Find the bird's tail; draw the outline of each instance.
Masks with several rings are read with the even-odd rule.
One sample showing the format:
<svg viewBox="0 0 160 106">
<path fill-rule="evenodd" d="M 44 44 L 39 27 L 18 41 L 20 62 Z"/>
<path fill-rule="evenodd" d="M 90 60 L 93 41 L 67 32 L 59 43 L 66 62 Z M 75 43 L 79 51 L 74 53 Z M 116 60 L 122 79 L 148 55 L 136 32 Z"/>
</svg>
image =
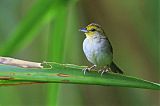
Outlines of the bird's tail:
<svg viewBox="0 0 160 106">
<path fill-rule="evenodd" d="M 123 72 L 113 61 L 110 66 L 112 72 L 113 71 L 114 73 L 118 73 L 123 74 Z"/>
</svg>

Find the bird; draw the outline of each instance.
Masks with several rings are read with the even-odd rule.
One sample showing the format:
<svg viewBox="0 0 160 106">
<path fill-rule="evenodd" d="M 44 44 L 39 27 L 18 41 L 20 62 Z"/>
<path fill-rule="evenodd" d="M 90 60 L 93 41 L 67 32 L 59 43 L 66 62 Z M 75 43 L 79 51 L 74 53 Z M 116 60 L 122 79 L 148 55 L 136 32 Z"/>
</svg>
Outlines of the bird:
<svg viewBox="0 0 160 106">
<path fill-rule="evenodd" d="M 94 23 L 90 23 L 90 24 L 85 27 L 86 28 L 82 28 L 79 30 L 85 33 L 86 37 L 83 42 L 83 51 L 88 61 L 92 63 L 93 65 L 90 67 L 85 68 L 82 70 L 84 73 L 85 76 L 86 71 L 91 71 L 97 67 L 101 68 L 97 71 L 102 73 L 100 74 L 102 75 L 106 72 L 111 71 L 115 73 L 123 74 L 123 72 L 113 61 L 113 49 L 111 44 L 109 40 L 102 27 L 98 24 Z"/>
</svg>

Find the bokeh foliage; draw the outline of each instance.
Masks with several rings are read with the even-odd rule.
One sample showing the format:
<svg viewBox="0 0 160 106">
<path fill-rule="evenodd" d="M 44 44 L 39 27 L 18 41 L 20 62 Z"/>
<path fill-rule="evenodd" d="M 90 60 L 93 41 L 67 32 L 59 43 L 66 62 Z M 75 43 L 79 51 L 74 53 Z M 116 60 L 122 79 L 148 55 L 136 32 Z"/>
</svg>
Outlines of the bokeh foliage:
<svg viewBox="0 0 160 106">
<path fill-rule="evenodd" d="M 132 1 L 128 0 L 115 1 L 111 0 L 98 0 L 93 2 L 92 0 L 79 0 L 78 2 L 75 0 L 0 0 L 0 55 L 9 56 L 35 61 L 42 61 L 47 60 L 65 63 L 83 64 L 88 64 L 83 54 L 81 45 L 84 37 L 83 34 L 79 35 L 78 28 L 86 25 L 91 22 L 95 22 L 102 25 L 112 43 L 114 50 L 114 61 L 124 70 L 126 74 L 157 82 L 159 79 L 159 73 L 158 62 L 159 58 L 158 49 L 159 19 L 158 0 L 153 1 L 149 0 L 142 1 L 136 0 Z M 159 102 L 158 98 L 159 94 L 154 91 L 133 89 L 108 87 L 75 85 L 71 85 L 61 84 L 58 91 L 48 90 L 47 85 L 34 85 L 28 86 L 6 87 L 0 87 L 0 105 L 10 105 L 10 104 L 18 106 L 37 105 L 46 105 L 48 102 L 53 103 L 47 97 L 54 97 L 53 93 L 58 93 L 58 102 L 52 101 L 60 106 L 66 105 L 73 106 L 91 105 L 92 106 L 103 105 L 122 106 L 126 105 L 133 106 L 137 105 L 140 106 L 158 106 Z"/>
</svg>

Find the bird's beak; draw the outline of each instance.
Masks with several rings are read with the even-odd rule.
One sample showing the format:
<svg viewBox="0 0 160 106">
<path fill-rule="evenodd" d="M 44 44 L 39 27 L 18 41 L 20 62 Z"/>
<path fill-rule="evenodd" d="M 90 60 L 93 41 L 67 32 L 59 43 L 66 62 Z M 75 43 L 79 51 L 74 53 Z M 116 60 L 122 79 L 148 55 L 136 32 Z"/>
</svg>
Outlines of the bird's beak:
<svg viewBox="0 0 160 106">
<path fill-rule="evenodd" d="M 85 28 L 82 28 L 78 30 L 86 33 L 89 31 Z"/>
</svg>

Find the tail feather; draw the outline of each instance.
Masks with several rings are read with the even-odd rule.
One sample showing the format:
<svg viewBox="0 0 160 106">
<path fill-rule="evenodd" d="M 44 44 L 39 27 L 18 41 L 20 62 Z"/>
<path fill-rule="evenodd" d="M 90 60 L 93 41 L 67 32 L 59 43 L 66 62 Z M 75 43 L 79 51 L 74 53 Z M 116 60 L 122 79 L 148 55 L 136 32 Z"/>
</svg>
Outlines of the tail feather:
<svg viewBox="0 0 160 106">
<path fill-rule="evenodd" d="M 113 61 L 110 66 L 112 72 L 113 71 L 114 73 L 118 73 L 123 74 L 123 72 Z"/>
</svg>

